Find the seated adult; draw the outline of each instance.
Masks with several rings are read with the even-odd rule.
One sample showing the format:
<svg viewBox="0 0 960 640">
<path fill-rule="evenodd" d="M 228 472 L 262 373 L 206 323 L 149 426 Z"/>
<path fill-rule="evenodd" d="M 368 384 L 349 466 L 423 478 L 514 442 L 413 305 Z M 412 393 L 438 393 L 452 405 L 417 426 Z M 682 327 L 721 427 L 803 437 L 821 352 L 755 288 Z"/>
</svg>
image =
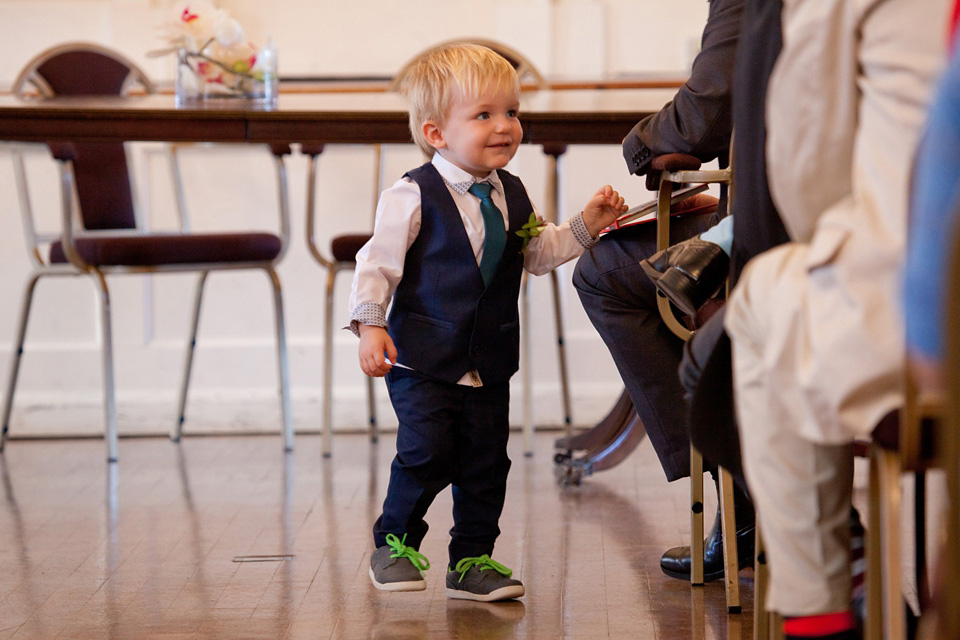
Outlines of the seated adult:
<svg viewBox="0 0 960 640">
<path fill-rule="evenodd" d="M 638 225 L 609 234 L 577 262 L 573 281 L 586 312 L 611 353 L 669 482 L 689 476 L 690 464 L 684 393 L 676 373 L 684 345 L 664 324 L 657 309 L 656 290 L 639 264 L 656 252 L 655 230 L 652 225 Z M 712 0 L 703 34 L 702 47 L 693 64 L 690 79 L 679 89 L 673 100 L 659 112 L 639 122 L 623 140 L 623 153 L 630 173 L 648 175 L 655 157 L 671 153 L 687 153 L 705 161 L 717 158 L 725 165 L 731 132 L 731 87 L 744 0 Z M 741 557 L 750 562 L 753 549 L 753 509 L 748 497 L 742 493 L 735 498 L 738 506 L 737 536 Z M 678 217 L 670 226 L 673 242 L 697 235 L 712 226 L 726 212 L 722 197 L 720 214 Z M 705 580 L 715 580 L 723 576 L 722 541 L 718 518 L 705 543 Z M 666 552 L 660 566 L 671 577 L 690 579 L 690 548 L 682 547 Z"/>
<path fill-rule="evenodd" d="M 910 207 L 910 228 L 904 277 L 904 306 L 908 368 L 915 383 L 923 390 L 942 391 L 945 385 L 946 318 L 949 311 L 945 299 L 950 286 L 951 255 L 960 225 L 960 129 L 957 125 L 960 120 L 960 55 L 955 48 L 945 72 L 941 78 L 929 114 L 925 131 L 917 154 Z M 934 622 L 944 619 L 936 610 L 956 605 L 935 595 L 927 622 L 931 632 L 929 637 L 937 637 Z M 957 579 L 943 571 L 935 572 L 934 594 L 938 594 L 944 580 Z M 954 30 L 960 7 L 957 2 L 954 20 Z"/>
<path fill-rule="evenodd" d="M 849 555 L 854 439 L 867 436 L 882 416 L 902 404 L 904 349 L 898 284 L 905 250 L 908 175 L 928 99 L 943 56 L 941 33 L 945 24 L 946 0 L 872 0 L 856 4 L 841 0 L 783 0 L 783 48 L 769 83 L 767 107 L 767 160 L 771 194 L 792 241 L 755 257 L 744 270 L 726 305 L 725 328 L 732 341 L 736 407 L 746 478 L 756 503 L 771 566 L 768 608 L 783 614 L 785 638 L 855 639 Z"/>
</svg>

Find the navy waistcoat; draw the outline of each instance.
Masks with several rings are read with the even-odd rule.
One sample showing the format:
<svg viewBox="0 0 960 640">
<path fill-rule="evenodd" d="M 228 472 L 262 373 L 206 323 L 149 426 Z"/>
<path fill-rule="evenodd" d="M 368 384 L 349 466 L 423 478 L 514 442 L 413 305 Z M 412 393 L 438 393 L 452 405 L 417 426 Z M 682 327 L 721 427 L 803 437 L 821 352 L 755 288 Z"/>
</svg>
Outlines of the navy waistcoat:
<svg viewBox="0 0 960 640">
<path fill-rule="evenodd" d="M 515 234 L 528 219 L 533 207 L 519 178 L 503 170 L 498 170 L 506 198 L 509 219 L 506 244 L 501 260 L 488 287 L 484 288 L 482 276 L 457 207 L 443 179 L 431 162 L 407 173 L 421 188 L 421 229 L 406 255 L 403 276 L 397 288 L 388 321 L 388 330 L 398 351 L 398 361 L 427 376 L 456 384 L 469 370 L 477 370 L 484 385 L 507 381 L 519 367 L 519 321 L 518 300 L 523 268 L 522 239 Z"/>
</svg>

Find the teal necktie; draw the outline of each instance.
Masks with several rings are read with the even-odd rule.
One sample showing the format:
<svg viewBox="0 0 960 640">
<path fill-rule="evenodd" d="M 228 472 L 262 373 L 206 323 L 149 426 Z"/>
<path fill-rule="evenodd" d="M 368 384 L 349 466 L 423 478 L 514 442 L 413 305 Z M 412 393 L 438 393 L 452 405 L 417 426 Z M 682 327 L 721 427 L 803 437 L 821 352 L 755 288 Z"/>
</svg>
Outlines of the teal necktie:
<svg viewBox="0 0 960 640">
<path fill-rule="evenodd" d="M 473 184 L 468 191 L 480 199 L 480 208 L 485 228 L 485 235 L 484 246 L 480 264 L 480 269 L 484 284 L 488 286 L 495 272 L 503 252 L 506 241 L 506 232 L 501 212 L 494 203 L 491 197 L 492 186 L 488 183 L 478 183 Z"/>
</svg>

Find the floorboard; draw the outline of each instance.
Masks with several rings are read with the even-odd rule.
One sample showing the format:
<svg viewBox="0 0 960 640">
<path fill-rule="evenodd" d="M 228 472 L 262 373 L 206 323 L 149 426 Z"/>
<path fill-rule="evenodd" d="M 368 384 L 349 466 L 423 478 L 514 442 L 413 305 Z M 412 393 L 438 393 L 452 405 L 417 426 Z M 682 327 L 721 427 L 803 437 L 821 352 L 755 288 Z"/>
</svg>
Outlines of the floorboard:
<svg viewBox="0 0 960 640">
<path fill-rule="evenodd" d="M 516 602 L 486 604 L 447 600 L 443 583 L 452 501 L 449 490 L 441 494 L 427 515 L 431 528 L 421 550 L 432 562 L 425 592 L 384 594 L 371 587 L 367 572 L 372 543 L 370 531 L 384 497 L 393 450 L 392 433 L 373 446 L 361 434 L 337 434 L 333 458 L 321 458 L 319 436 L 299 436 L 294 453 L 284 454 L 277 436 L 190 437 L 178 445 L 163 439 L 121 439 L 118 464 L 107 465 L 100 440 L 13 440 L 0 457 L 4 498 L 0 502 L 0 640 L 91 639 L 395 639 L 462 638 L 571 639 L 747 639 L 752 637 L 752 570 L 741 571 L 743 613 L 727 615 L 720 582 L 694 589 L 659 572 L 658 557 L 669 546 L 689 543 L 687 482 L 667 483 L 647 441 L 619 466 L 587 477 L 579 487 L 560 487 L 554 476 L 553 445 L 556 431 L 536 435 L 534 456 L 523 456 L 519 434 L 511 440 L 512 471 L 495 559 L 513 568 L 526 585 L 528 595 Z M 715 496 L 708 495 L 708 514 L 715 508 Z"/>
</svg>

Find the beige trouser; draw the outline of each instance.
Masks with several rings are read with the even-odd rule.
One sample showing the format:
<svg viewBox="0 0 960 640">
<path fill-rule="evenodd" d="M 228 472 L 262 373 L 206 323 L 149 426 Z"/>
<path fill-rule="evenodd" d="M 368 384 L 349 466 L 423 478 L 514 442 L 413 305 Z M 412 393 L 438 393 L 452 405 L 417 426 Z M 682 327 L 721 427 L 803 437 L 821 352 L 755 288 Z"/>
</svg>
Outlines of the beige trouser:
<svg viewBox="0 0 960 640">
<path fill-rule="evenodd" d="M 771 572 L 768 606 L 783 615 L 808 615 L 849 609 L 851 600 L 849 516 L 852 496 L 853 464 L 852 444 L 814 442 L 800 433 L 802 421 L 788 407 L 796 406 L 798 390 L 776 381 L 763 357 L 772 319 L 768 311 L 797 301 L 796 290 L 777 280 L 802 262 L 803 246 L 791 245 L 757 258 L 748 268 L 751 277 L 742 279 L 727 305 L 726 326 L 732 338 L 736 391 L 736 403 L 745 475 L 756 507 Z"/>
</svg>

